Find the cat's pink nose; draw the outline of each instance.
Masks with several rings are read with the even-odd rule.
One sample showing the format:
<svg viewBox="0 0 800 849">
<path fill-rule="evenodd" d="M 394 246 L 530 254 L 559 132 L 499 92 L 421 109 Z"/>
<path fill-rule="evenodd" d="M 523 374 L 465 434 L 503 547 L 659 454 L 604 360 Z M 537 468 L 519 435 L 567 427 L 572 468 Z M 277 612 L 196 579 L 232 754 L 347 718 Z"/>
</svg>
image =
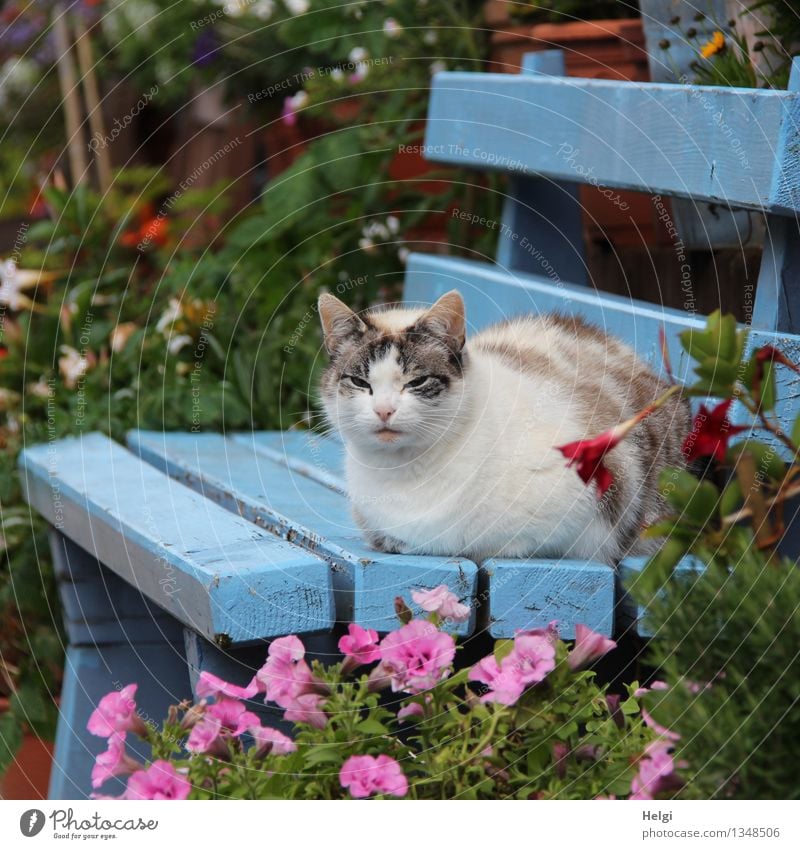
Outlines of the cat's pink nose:
<svg viewBox="0 0 800 849">
<path fill-rule="evenodd" d="M 382 406 L 374 408 L 376 413 L 383 423 L 387 423 L 396 410 L 392 407 L 384 407 Z"/>
</svg>

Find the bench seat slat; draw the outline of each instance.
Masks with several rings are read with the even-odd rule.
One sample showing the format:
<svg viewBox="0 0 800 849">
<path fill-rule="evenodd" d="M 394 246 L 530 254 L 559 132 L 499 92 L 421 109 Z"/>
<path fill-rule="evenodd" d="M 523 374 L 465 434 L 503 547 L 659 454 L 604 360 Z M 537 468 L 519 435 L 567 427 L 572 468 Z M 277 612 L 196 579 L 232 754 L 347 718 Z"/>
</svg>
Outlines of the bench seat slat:
<svg viewBox="0 0 800 849">
<path fill-rule="evenodd" d="M 398 594 L 408 599 L 413 588 L 433 588 L 444 582 L 464 601 L 471 604 L 477 591 L 477 566 L 467 559 L 383 554 L 368 548 L 351 516 L 346 496 L 258 452 L 251 441 L 231 440 L 216 434 L 163 433 L 132 431 L 128 436 L 128 445 L 144 459 L 248 519 L 319 554 L 331 565 L 337 594 L 337 610 L 340 621 L 356 623 L 379 630 L 387 630 L 395 626 L 394 599 Z M 474 615 L 471 620 L 452 629 L 455 633 L 470 634 L 474 627 Z"/>
<path fill-rule="evenodd" d="M 278 539 L 163 474 L 99 433 L 28 448 L 21 456 L 22 478 L 27 500 L 56 528 L 181 622 L 211 640 L 235 644 L 261 640 L 294 631 L 300 633 L 331 629 L 335 620 L 332 584 L 326 563 L 309 552 Z"/>
<path fill-rule="evenodd" d="M 347 491 L 344 468 L 345 447 L 341 440 L 333 436 L 323 436 L 311 430 L 297 431 L 261 431 L 233 434 L 229 436 L 232 441 L 243 445 L 274 461 L 287 466 L 296 472 L 343 494 Z"/>
<path fill-rule="evenodd" d="M 512 637 L 517 630 L 546 627 L 553 620 L 557 621 L 560 637 L 573 640 L 576 624 L 583 624 L 604 635 L 611 636 L 614 626 L 615 584 L 614 570 L 605 564 L 575 560 L 548 560 L 504 559 L 498 558 L 485 561 L 483 566 L 488 578 L 486 586 L 490 616 L 489 630 L 492 635 L 499 638 Z"/>
<path fill-rule="evenodd" d="M 789 214 L 800 207 L 796 150 L 800 127 L 800 95 L 792 92 L 647 83 L 527 75 L 447 72 L 434 76 L 426 132 L 426 159 L 463 166 L 504 171 L 682 197 Z"/>
</svg>

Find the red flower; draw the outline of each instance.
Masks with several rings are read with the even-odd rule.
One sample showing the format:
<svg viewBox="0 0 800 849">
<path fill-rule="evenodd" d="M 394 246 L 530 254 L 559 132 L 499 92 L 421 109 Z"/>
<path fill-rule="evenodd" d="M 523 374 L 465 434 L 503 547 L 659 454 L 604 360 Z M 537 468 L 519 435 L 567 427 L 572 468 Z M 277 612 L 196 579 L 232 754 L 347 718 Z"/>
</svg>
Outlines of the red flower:
<svg viewBox="0 0 800 849">
<path fill-rule="evenodd" d="M 606 454 L 620 443 L 628 429 L 622 430 L 622 426 L 618 426 L 592 439 L 580 440 L 561 446 L 555 446 L 569 461 L 568 466 L 578 465 L 576 471 L 585 484 L 589 484 L 594 480 L 597 484 L 597 494 L 599 499 L 610 488 L 614 479 L 610 470 L 603 465 L 603 460 Z"/>
<path fill-rule="evenodd" d="M 168 224 L 162 212 L 154 216 L 152 204 L 146 204 L 140 211 L 138 216 L 139 226 L 125 232 L 120 238 L 120 243 L 126 247 L 136 247 L 140 246 L 147 247 L 154 245 L 163 246 L 167 240 Z"/>
<path fill-rule="evenodd" d="M 796 364 L 792 362 L 778 349 L 770 345 L 764 345 L 756 351 L 755 355 L 756 361 L 756 366 L 751 389 L 758 394 L 763 377 L 764 363 L 768 362 L 779 363 L 790 368 L 795 372 L 800 373 L 800 368 Z"/>
<path fill-rule="evenodd" d="M 724 460 L 728 442 L 733 436 L 748 429 L 748 427 L 732 425 L 728 418 L 728 412 L 733 399 L 729 399 L 715 406 L 710 412 L 703 404 L 693 422 L 692 429 L 684 441 L 682 450 L 687 462 L 702 456 L 712 456 L 719 461 Z"/>
</svg>

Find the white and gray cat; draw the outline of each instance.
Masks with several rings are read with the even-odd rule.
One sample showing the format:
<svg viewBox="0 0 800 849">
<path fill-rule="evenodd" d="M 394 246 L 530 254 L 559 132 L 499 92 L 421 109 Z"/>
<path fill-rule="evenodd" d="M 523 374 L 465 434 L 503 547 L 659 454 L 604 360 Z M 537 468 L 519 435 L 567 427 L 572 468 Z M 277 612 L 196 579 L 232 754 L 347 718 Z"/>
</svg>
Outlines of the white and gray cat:
<svg viewBox="0 0 800 849">
<path fill-rule="evenodd" d="M 593 485 L 586 487 L 555 446 L 594 436 L 634 415 L 657 397 L 666 387 L 629 347 L 579 319 L 556 315 L 519 317 L 490 327 L 466 341 L 465 306 L 459 293 L 452 290 L 427 310 L 385 307 L 357 315 L 332 294 L 320 296 L 319 311 L 330 361 L 321 381 L 322 398 L 327 416 L 346 444 L 347 485 L 356 519 L 370 545 L 382 551 L 468 557 L 479 562 L 488 557 L 568 557 L 613 563 L 628 553 L 647 553 L 652 547 L 639 538 L 643 523 L 654 520 L 663 509 L 657 486 L 659 472 L 666 466 L 682 466 L 681 441 L 691 425 L 688 405 L 677 397 L 642 422 L 626 440 L 610 452 L 605 461 L 616 481 L 600 500 Z"/>
</svg>

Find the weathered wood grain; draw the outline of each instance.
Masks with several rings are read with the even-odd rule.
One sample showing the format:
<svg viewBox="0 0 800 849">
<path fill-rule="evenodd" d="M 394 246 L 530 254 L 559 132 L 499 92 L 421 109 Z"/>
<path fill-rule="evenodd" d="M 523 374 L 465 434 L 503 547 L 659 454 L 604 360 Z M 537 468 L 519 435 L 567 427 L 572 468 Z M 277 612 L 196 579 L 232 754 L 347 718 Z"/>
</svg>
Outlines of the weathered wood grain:
<svg viewBox="0 0 800 849">
<path fill-rule="evenodd" d="M 126 582 L 58 531 L 50 529 L 50 542 L 65 628 L 70 645 L 104 645 L 163 640 L 175 641 L 181 639 L 182 629 L 172 616 L 151 601 L 136 587 Z"/>
<path fill-rule="evenodd" d="M 684 197 L 787 214 L 797 211 L 799 123 L 800 96 L 794 92 L 595 80 L 575 78 L 457 72 L 444 72 L 434 76 L 426 132 L 427 159 L 440 162 L 525 175 L 537 174 L 550 178 Z"/>
<path fill-rule="evenodd" d="M 258 528 L 161 473 L 102 435 L 95 434 L 28 448 L 19 459 L 25 497 L 52 525 L 185 625 L 213 640 L 236 643 L 259 640 L 283 634 L 331 629 L 334 619 L 333 591 L 328 568 L 321 559 Z"/>
<path fill-rule="evenodd" d="M 496 637 L 510 637 L 518 630 L 546 627 L 554 619 L 558 624 L 559 634 L 566 639 L 574 638 L 576 624 L 583 624 L 604 635 L 611 635 L 614 628 L 615 582 L 613 569 L 607 565 L 588 561 L 558 560 L 491 559 L 484 562 L 482 568 L 487 577 L 485 591 L 489 609 L 489 631 Z"/>
</svg>

